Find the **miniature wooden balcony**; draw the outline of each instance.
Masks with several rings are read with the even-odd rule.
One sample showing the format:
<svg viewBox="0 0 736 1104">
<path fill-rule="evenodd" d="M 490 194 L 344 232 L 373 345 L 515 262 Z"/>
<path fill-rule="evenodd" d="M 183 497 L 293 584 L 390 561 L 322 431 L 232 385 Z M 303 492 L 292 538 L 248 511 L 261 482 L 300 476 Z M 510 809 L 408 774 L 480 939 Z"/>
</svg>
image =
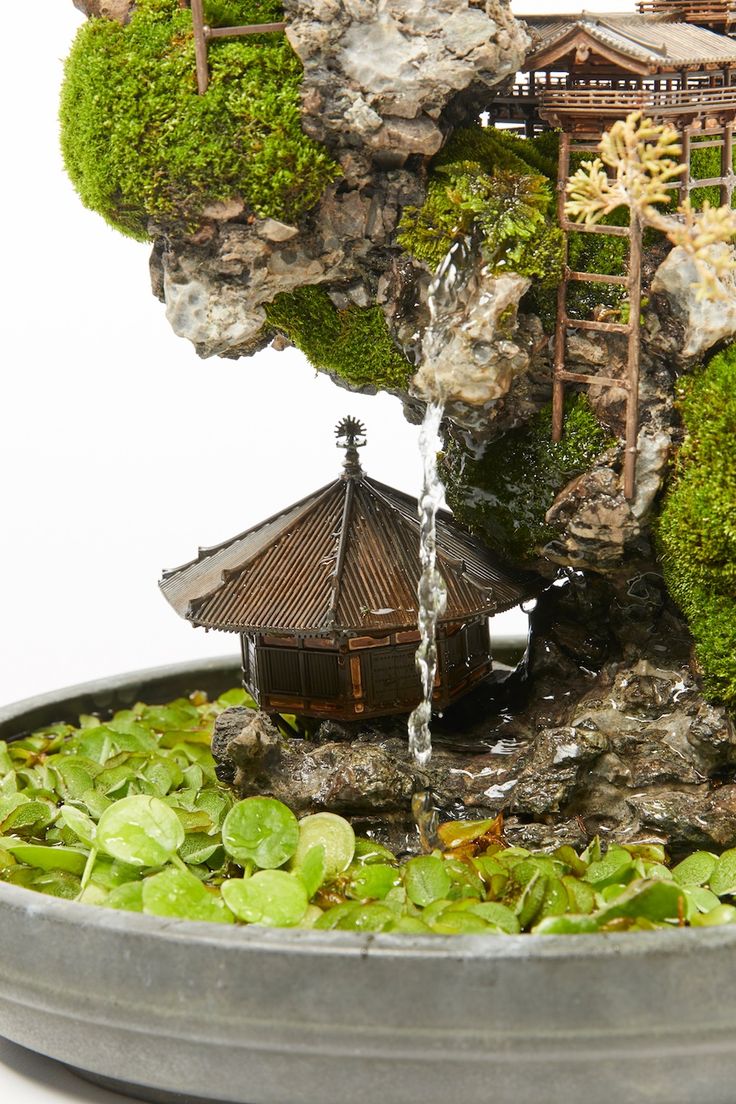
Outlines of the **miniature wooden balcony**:
<svg viewBox="0 0 736 1104">
<path fill-rule="evenodd" d="M 674 21 L 685 22 L 703 26 L 727 28 L 736 23 L 736 4 L 731 0 L 674 0 L 639 0 L 637 7 L 640 14 L 666 16 Z"/>
<path fill-rule="evenodd" d="M 733 116 L 736 112 L 736 87 L 713 88 L 698 86 L 679 90 L 587 88 L 576 88 L 543 90 L 540 96 L 540 115 L 548 124 L 576 133 L 600 133 L 610 120 L 625 118 L 630 112 L 640 110 L 657 119 L 687 123 L 699 117 L 724 114 Z"/>
</svg>

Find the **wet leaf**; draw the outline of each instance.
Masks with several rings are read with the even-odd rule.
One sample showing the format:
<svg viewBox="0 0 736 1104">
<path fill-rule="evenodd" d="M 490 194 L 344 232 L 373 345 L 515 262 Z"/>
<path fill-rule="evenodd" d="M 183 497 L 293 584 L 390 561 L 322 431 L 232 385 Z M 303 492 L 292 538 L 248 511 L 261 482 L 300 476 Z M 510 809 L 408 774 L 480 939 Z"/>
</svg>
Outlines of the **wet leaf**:
<svg viewBox="0 0 736 1104">
<path fill-rule="evenodd" d="M 324 846 L 326 867 L 326 877 L 331 878 L 344 872 L 352 862 L 355 850 L 355 836 L 353 828 L 347 820 L 333 813 L 323 812 L 304 817 L 298 822 L 299 832 L 298 843 L 294 857 L 294 865 L 298 867 L 306 854 L 312 847 L 318 844 Z"/>
<path fill-rule="evenodd" d="M 97 845 L 112 857 L 131 864 L 143 866 L 159 866 L 169 861 L 184 841 L 185 833 L 175 813 L 159 799 L 145 795 L 135 795 L 122 799 L 106 809 L 99 821 L 97 835 Z"/>
<path fill-rule="evenodd" d="M 395 918 L 393 912 L 385 905 L 380 903 L 364 905 L 357 902 L 349 902 L 326 911 L 315 924 L 315 928 L 321 930 L 372 931 L 380 931 L 389 930 L 395 925 Z"/>
<path fill-rule="evenodd" d="M 531 925 L 539 915 L 542 908 L 547 888 L 547 878 L 538 872 L 527 884 L 517 903 L 516 912 L 521 926 L 524 930 Z"/>
<path fill-rule="evenodd" d="M 496 902 L 482 902 L 469 905 L 468 911 L 479 916 L 486 922 L 509 934 L 518 934 L 521 929 L 518 917 L 508 907 Z"/>
<path fill-rule="evenodd" d="M 310 900 L 325 881 L 327 871 L 325 849 L 322 844 L 316 844 L 307 851 L 300 865 L 294 869 L 302 880 L 307 891 L 307 895 Z"/>
<path fill-rule="evenodd" d="M 373 864 L 356 869 L 351 879 L 348 888 L 348 896 L 363 900 L 373 899 L 378 900 L 384 899 L 399 879 L 399 874 L 395 867 L 384 864 Z"/>
<path fill-rule="evenodd" d="M 295 855 L 300 838 L 300 827 L 294 814 L 280 800 L 264 797 L 251 797 L 236 803 L 226 816 L 222 829 L 222 842 L 227 852 L 242 866 L 253 862 L 259 869 L 271 869 L 280 867 Z"/>
<path fill-rule="evenodd" d="M 693 927 L 701 927 L 718 926 L 730 924 L 736 924 L 736 907 L 726 904 L 721 904 L 704 914 L 699 914 L 693 917 L 691 922 Z"/>
<path fill-rule="evenodd" d="M 281 870 L 268 869 L 259 871 L 250 877 L 225 881 L 221 888 L 222 895 L 228 907 L 238 918 L 247 922 L 277 927 L 292 927 L 300 923 L 306 913 L 308 905 L 307 891 L 304 884 L 298 876 Z"/>
<path fill-rule="evenodd" d="M 736 849 L 731 849 L 726 851 L 720 856 L 709 880 L 709 888 L 719 897 L 736 894 Z"/>
<path fill-rule="evenodd" d="M 628 887 L 626 893 L 614 903 L 596 915 L 600 924 L 605 924 L 620 917 L 643 918 L 653 921 L 670 921 L 677 922 L 684 907 L 684 896 L 682 888 L 673 882 L 655 881 L 634 884 Z"/>
<path fill-rule="evenodd" d="M 63 805 L 60 810 L 60 820 L 63 825 L 71 830 L 78 839 L 90 847 L 95 843 L 97 827 L 94 821 L 82 811 L 73 806 Z"/>
<path fill-rule="evenodd" d="M 365 864 L 378 863 L 384 863 L 395 864 L 397 860 L 390 850 L 375 841 L 366 838 L 356 837 L 355 842 L 355 849 L 354 856 L 355 860 Z"/>
<path fill-rule="evenodd" d="M 180 856 L 187 864 L 199 864 L 207 862 L 218 849 L 220 845 L 218 839 L 201 832 L 194 832 L 186 835 L 179 849 Z"/>
<path fill-rule="evenodd" d="M 562 916 L 554 916 L 543 919 L 532 929 L 532 933 L 538 935 L 553 935 L 586 934 L 596 933 L 599 929 L 595 920 L 590 916 L 569 914 Z"/>
<path fill-rule="evenodd" d="M 717 855 L 702 851 L 691 854 L 672 869 L 672 876 L 677 883 L 683 886 L 703 886 L 708 882 L 718 863 Z"/>
<path fill-rule="evenodd" d="M 30 866 L 46 871 L 59 870 L 81 875 L 85 867 L 86 861 L 86 854 L 82 851 L 66 847 L 52 847 L 43 845 L 9 841 L 5 840 L 3 845 L 5 850 L 11 853 L 18 861 Z"/>
<path fill-rule="evenodd" d="M 142 886 L 143 911 L 150 915 L 224 923 L 232 923 L 232 915 L 223 905 L 222 901 L 209 892 L 201 882 L 190 872 L 170 866 L 159 873 L 145 879 Z"/>
<path fill-rule="evenodd" d="M 450 890 L 452 882 L 443 860 L 435 856 L 428 855 L 414 858 L 407 862 L 404 873 L 404 883 L 408 897 L 415 904 L 419 906 L 427 906 L 438 900 L 446 898 Z"/>
<path fill-rule="evenodd" d="M 480 934 L 487 933 L 491 930 L 489 925 L 483 918 L 468 911 L 454 911 L 446 910 L 432 925 L 432 929 L 435 933 L 448 935 L 461 934 Z"/>
</svg>

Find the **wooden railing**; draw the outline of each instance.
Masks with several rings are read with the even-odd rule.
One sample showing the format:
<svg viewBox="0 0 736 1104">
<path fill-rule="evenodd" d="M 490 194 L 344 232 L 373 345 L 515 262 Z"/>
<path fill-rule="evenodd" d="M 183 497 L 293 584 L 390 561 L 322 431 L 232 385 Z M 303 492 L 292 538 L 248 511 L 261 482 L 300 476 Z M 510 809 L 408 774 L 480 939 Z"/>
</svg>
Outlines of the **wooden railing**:
<svg viewBox="0 0 736 1104">
<path fill-rule="evenodd" d="M 685 0 L 638 0 L 637 8 L 640 14 L 652 14 L 669 16 L 679 21 L 710 25 L 729 25 L 736 22 L 736 4 L 731 0 Z"/>
<path fill-rule="evenodd" d="M 211 28 L 204 22 L 203 0 L 191 0 L 191 5 L 194 38 L 197 81 L 199 94 L 205 94 L 209 83 L 208 42 L 213 39 L 285 31 L 286 22 Z"/>
<path fill-rule="evenodd" d="M 658 116 L 673 114 L 685 115 L 705 113 L 709 110 L 727 109 L 736 110 L 736 87 L 698 87 L 689 89 L 667 90 L 643 89 L 632 90 L 597 88 L 570 88 L 562 90 L 542 90 L 540 97 L 540 109 L 542 113 L 582 114 L 595 113 L 622 117 L 633 111 L 644 110 Z"/>
</svg>

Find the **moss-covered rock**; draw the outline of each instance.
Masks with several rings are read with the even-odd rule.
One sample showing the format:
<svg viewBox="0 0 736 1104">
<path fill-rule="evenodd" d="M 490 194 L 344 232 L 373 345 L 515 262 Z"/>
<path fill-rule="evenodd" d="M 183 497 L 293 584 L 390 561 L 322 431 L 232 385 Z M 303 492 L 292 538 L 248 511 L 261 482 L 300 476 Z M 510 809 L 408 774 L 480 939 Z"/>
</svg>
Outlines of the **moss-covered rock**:
<svg viewBox="0 0 736 1104">
<path fill-rule="evenodd" d="M 664 571 L 668 589 L 688 620 L 696 645 L 696 653 L 708 693 L 731 708 L 736 708 L 736 454 L 732 445 L 736 437 L 736 344 L 714 358 L 697 376 L 689 378 L 681 385 L 680 410 L 688 433 L 676 459 L 674 484 L 664 503 L 658 528 Z"/>
<path fill-rule="evenodd" d="M 285 335 L 302 352 L 316 369 L 336 375 L 355 388 L 405 389 L 413 370 L 408 360 L 395 344 L 379 306 L 363 308 L 353 305 L 340 310 L 335 307 L 326 291 L 316 285 L 281 294 L 266 309 L 269 327 Z"/>
<path fill-rule="evenodd" d="M 105 19 L 93 19 L 81 27 L 67 60 L 60 112 L 62 148 L 67 171 L 83 202 L 122 232 L 140 239 L 145 238 L 148 219 L 192 222 L 207 203 L 240 195 L 256 215 L 293 221 L 314 204 L 338 171 L 327 150 L 301 132 L 299 91 L 302 67 L 283 34 L 216 40 L 209 47 L 210 85 L 205 96 L 197 94 L 191 11 L 181 8 L 177 0 L 140 0 L 128 25 Z M 276 0 L 209 0 L 205 12 L 211 23 L 242 24 L 280 19 L 283 10 Z"/>
<path fill-rule="evenodd" d="M 529 561 L 555 534 L 555 529 L 545 521 L 545 516 L 559 491 L 573 478 L 586 470 L 610 443 L 604 430 L 595 417 L 585 396 L 577 396 L 567 404 L 563 439 L 558 444 L 551 440 L 551 406 L 546 406 L 526 426 L 511 431 L 488 444 L 482 454 L 475 456 L 456 440 L 450 445 L 444 460 L 448 502 L 459 520 L 480 538 L 515 561 Z"/>
</svg>

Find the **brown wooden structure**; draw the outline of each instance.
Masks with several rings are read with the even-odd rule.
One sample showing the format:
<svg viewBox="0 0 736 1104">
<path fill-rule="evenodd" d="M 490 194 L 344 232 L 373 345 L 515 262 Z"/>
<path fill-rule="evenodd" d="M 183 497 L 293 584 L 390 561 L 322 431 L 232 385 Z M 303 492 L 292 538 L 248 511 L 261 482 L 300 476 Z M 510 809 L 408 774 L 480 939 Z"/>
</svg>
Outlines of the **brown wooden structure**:
<svg viewBox="0 0 736 1104">
<path fill-rule="evenodd" d="M 611 124 L 637 110 L 656 120 L 667 122 L 680 132 L 686 172 L 675 187 L 683 200 L 696 188 L 718 186 L 722 203 L 731 204 L 736 178 L 733 171 L 733 134 L 736 117 L 736 41 L 710 28 L 728 29 L 736 3 L 650 0 L 638 15 L 581 15 L 527 17 L 534 44 L 515 86 L 501 90 L 490 112 L 494 122 L 519 127 L 529 136 L 541 128 L 555 127 L 561 130 L 558 176 L 559 220 L 567 241 L 570 233 L 591 233 L 628 238 L 629 257 L 626 275 L 616 276 L 572 270 L 566 259 L 558 292 L 553 394 L 553 438 L 558 441 L 562 435 L 565 384 L 571 383 L 622 388 L 626 393 L 624 489 L 627 498 L 634 497 L 638 430 L 639 373 L 639 318 L 641 302 L 641 229 L 634 220 L 629 226 L 588 225 L 569 222 L 564 213 L 566 186 L 574 153 L 593 155 L 601 135 Z M 569 371 L 566 366 L 568 334 L 572 329 L 621 334 L 627 341 L 627 369 L 624 379 Z M 568 311 L 568 287 L 575 282 L 605 283 L 626 288 L 628 319 L 620 321 L 573 318 Z M 707 179 L 696 179 L 692 172 L 692 151 L 716 146 L 721 152 L 720 173 Z"/>
<path fill-rule="evenodd" d="M 164 574 L 159 587 L 175 610 L 194 625 L 240 635 L 244 685 L 265 711 L 347 720 L 412 711 L 422 696 L 414 658 L 418 643 L 419 522 L 416 500 L 363 474 L 356 451 L 364 442 L 362 425 L 348 418 L 338 426 L 338 443 L 347 450 L 342 477 L 264 522 L 215 547 L 201 550 L 194 561 Z M 506 570 L 486 548 L 454 524 L 448 512 L 440 512 L 437 525 L 437 563 L 447 586 L 447 608 L 440 620 L 434 704 L 440 710 L 472 688 L 493 669 L 488 616 L 518 605 L 537 591 L 535 579 Z"/>
<path fill-rule="evenodd" d="M 208 47 L 210 41 L 218 38 L 242 36 L 285 31 L 286 22 L 211 28 L 204 21 L 203 0 L 190 0 L 192 15 L 197 81 L 199 95 L 204 94 L 207 90 L 209 83 Z"/>
<path fill-rule="evenodd" d="M 640 14 L 663 15 L 673 20 L 709 27 L 728 33 L 736 23 L 736 0 L 638 0 L 637 7 Z"/>
</svg>

